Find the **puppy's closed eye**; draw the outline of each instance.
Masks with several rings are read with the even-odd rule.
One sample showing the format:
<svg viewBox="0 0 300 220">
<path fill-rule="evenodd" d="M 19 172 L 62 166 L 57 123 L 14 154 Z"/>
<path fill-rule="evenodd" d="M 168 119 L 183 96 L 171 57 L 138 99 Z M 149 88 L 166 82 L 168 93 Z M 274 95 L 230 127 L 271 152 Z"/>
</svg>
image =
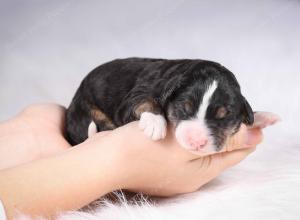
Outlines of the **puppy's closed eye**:
<svg viewBox="0 0 300 220">
<path fill-rule="evenodd" d="M 185 101 L 184 104 L 184 108 L 187 113 L 191 113 L 193 109 L 193 105 L 192 101 Z"/>
<path fill-rule="evenodd" d="M 229 111 L 225 108 L 227 107 L 221 106 L 223 107 L 218 107 L 216 111 L 215 118 L 218 119 L 222 119 L 224 118 L 228 115 Z"/>
</svg>

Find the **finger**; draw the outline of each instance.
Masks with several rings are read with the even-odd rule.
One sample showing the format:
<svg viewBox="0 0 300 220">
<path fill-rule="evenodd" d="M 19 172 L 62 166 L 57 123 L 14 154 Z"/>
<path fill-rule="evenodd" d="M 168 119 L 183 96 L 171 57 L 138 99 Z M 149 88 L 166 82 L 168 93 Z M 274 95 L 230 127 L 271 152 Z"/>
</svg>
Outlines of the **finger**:
<svg viewBox="0 0 300 220">
<path fill-rule="evenodd" d="M 225 152 L 222 154 L 221 155 L 221 161 L 220 159 L 221 168 L 223 167 L 224 169 L 228 168 L 237 164 L 246 158 L 249 154 L 253 153 L 256 149 L 256 147 L 252 147 L 250 148 L 237 150 L 230 152 Z"/>
<path fill-rule="evenodd" d="M 254 151 L 255 151 L 255 147 L 251 148 L 237 150 L 230 152 L 225 152 L 207 156 L 205 157 L 199 158 L 196 160 L 192 161 L 192 166 L 197 168 L 199 172 L 198 174 L 199 174 L 202 180 L 203 180 L 203 176 L 205 173 L 204 183 L 206 183 L 218 176 L 222 172 L 226 169 L 233 166 L 237 164 L 243 160 L 250 154 Z M 200 183 L 203 184 L 203 182 Z"/>
<path fill-rule="evenodd" d="M 211 156 L 210 168 L 212 169 L 212 173 L 213 173 L 216 175 L 228 168 L 233 166 L 237 164 L 243 160 L 250 154 L 255 151 L 256 148 L 254 147 L 251 148 L 241 149 L 229 152 L 224 152 L 219 154 L 211 155 L 210 158 Z"/>
<path fill-rule="evenodd" d="M 271 126 L 281 121 L 281 117 L 273 113 L 269 112 L 256 112 L 254 115 L 254 125 L 253 123 L 252 128 L 265 128 L 269 126 Z"/>
<path fill-rule="evenodd" d="M 196 151 L 189 151 L 195 155 L 192 160 L 196 159 L 196 161 L 199 157 L 203 157 L 207 156 L 226 152 L 230 152 L 236 150 L 250 148 L 257 146 L 260 142 L 262 142 L 263 137 L 262 130 L 258 128 L 253 128 L 245 126 L 247 125 L 242 124 L 238 132 L 232 136 L 228 138 L 227 139 L 223 147 L 219 152 L 215 151 L 215 150 L 204 153 Z"/>
<path fill-rule="evenodd" d="M 244 125 L 242 125 L 238 133 L 228 138 L 223 148 L 220 152 L 227 152 L 236 150 L 241 149 L 250 148 L 255 146 L 262 142 L 263 138 L 262 130 L 258 128 L 248 128 Z"/>
</svg>

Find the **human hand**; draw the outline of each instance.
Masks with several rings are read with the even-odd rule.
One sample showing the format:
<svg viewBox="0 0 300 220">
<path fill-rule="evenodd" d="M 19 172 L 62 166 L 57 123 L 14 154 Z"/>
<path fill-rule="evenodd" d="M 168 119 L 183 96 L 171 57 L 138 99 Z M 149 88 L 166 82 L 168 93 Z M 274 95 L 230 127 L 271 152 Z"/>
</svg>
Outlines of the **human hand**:
<svg viewBox="0 0 300 220">
<path fill-rule="evenodd" d="M 247 128 L 243 125 L 238 133 L 227 142 L 224 152 L 203 157 L 191 153 L 185 150 L 178 145 L 171 131 L 163 141 L 155 142 L 144 136 L 135 122 L 129 124 L 112 131 L 98 133 L 81 144 L 71 148 L 63 136 L 64 117 L 65 109 L 59 105 L 34 105 L 26 109 L 14 119 L 0 124 L 0 153 L 1 157 L 0 164 L 0 195 L 6 209 L 8 217 L 13 217 L 16 209 L 29 214 L 51 216 L 56 214 L 58 206 L 62 210 L 72 210 L 80 208 L 111 191 L 119 189 L 128 189 L 132 191 L 141 192 L 153 195 L 167 196 L 194 191 L 226 169 L 239 162 L 249 154 L 262 139 L 262 134 L 260 128 Z M 10 169 L 3 169 L 9 167 L 16 166 Z M 34 198 L 31 190 L 34 189 Z M 26 198 L 31 198 L 29 202 Z"/>
<path fill-rule="evenodd" d="M 200 156 L 195 155 L 181 148 L 176 141 L 172 132 L 168 136 L 165 140 L 157 142 L 152 141 L 145 137 L 137 127 L 135 122 L 116 129 L 111 132 L 101 132 L 86 141 L 101 148 L 102 153 L 112 152 L 113 156 L 112 170 L 117 171 L 112 176 L 117 177 L 114 181 L 116 189 L 121 188 L 157 195 L 169 195 L 193 191 L 215 177 L 225 169 L 232 166 L 240 161 L 253 151 L 255 146 L 261 141 L 262 137 L 260 128 L 247 128 L 243 124 L 240 130 L 236 135 L 229 139 L 222 152 L 214 155 Z M 70 147 L 69 143 L 63 137 L 65 108 L 54 104 L 39 104 L 30 106 L 23 111 L 15 118 L 3 123 L 0 127 L 1 135 L 3 142 L 3 146 L 9 146 L 6 148 L 0 147 L 1 155 L 6 155 L 1 158 L 0 169 L 10 167 L 37 159 L 49 156 L 54 155 Z M 249 143 L 245 144 L 247 136 L 254 136 L 248 139 Z M 105 142 L 108 147 L 103 146 Z"/>
<path fill-rule="evenodd" d="M 155 142 L 144 136 L 138 127 L 137 122 L 133 122 L 110 132 L 99 133 L 87 140 L 89 144 L 97 144 L 100 137 L 103 146 L 111 146 L 114 150 L 113 162 L 111 168 L 111 172 L 115 189 L 126 189 L 131 191 L 140 192 L 152 195 L 163 196 L 168 196 L 195 191 L 208 182 L 217 176 L 226 169 L 233 166 L 241 161 L 255 150 L 255 146 L 261 142 L 263 137 L 261 129 L 252 127 L 252 128 L 242 125 L 238 133 L 230 138 L 221 152 L 215 154 L 203 156 L 196 155 L 180 147 L 175 138 L 173 132 L 168 132 L 167 137 L 163 140 Z"/>
<path fill-rule="evenodd" d="M 35 104 L 27 107 L 15 117 L 0 124 L 0 153 L 1 157 L 0 164 L 0 169 L 11 167 L 37 159 L 56 154 L 70 147 L 69 143 L 64 138 L 63 134 L 64 126 L 65 108 L 59 105 L 53 104 Z"/>
</svg>

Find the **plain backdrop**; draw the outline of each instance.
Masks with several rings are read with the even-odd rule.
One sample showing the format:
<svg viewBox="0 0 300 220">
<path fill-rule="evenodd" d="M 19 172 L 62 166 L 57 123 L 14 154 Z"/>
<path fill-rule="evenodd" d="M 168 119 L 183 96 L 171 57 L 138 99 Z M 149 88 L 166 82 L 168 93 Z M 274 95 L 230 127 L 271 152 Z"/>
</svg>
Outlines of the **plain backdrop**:
<svg viewBox="0 0 300 220">
<path fill-rule="evenodd" d="M 212 60 L 222 63 L 236 75 L 246 96 L 254 110 L 264 110 L 278 113 L 283 119 L 282 123 L 266 131 L 265 150 L 260 149 L 253 158 L 246 161 L 247 165 L 235 168 L 234 172 L 219 178 L 227 183 L 244 177 L 244 167 L 254 167 L 257 172 L 252 177 L 267 173 L 269 168 L 278 168 L 274 175 L 268 175 L 270 182 L 275 175 L 277 181 L 283 179 L 282 174 L 291 181 L 279 182 L 278 189 L 270 192 L 262 188 L 259 195 L 267 194 L 274 203 L 270 206 L 276 210 L 286 207 L 281 214 L 287 213 L 296 218 L 296 204 L 300 204 L 299 185 L 290 183 L 300 177 L 300 156 L 299 152 L 300 142 L 299 116 L 300 110 L 299 89 L 300 73 L 300 2 L 296 0 L 257 0 L 253 1 L 235 0 L 154 0 L 150 1 L 140 0 L 112 0 L 108 1 L 98 0 L 81 1 L 77 0 L 26 0 L 0 0 L 0 121 L 13 116 L 27 105 L 37 102 L 54 102 L 67 106 L 84 76 L 98 65 L 111 59 L 134 56 L 145 57 L 178 58 L 198 58 Z M 243 195 L 248 194 L 253 196 L 245 204 L 253 204 L 258 200 L 251 187 Z M 278 213 L 263 212 L 261 217 L 279 217 Z M 280 198 L 291 203 L 282 205 Z M 240 217 L 247 212 L 241 208 Z M 265 206 L 269 203 L 262 203 L 259 207 Z M 283 194 L 277 193 L 281 188 Z M 212 212 L 215 216 L 219 212 Z"/>
</svg>

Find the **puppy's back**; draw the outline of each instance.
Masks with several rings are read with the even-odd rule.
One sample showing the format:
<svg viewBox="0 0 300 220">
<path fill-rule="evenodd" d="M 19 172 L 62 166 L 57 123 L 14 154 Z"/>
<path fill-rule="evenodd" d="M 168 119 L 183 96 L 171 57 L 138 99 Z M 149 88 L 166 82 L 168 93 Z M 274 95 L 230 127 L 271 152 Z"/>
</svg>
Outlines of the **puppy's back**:
<svg viewBox="0 0 300 220">
<path fill-rule="evenodd" d="M 176 60 L 141 58 L 129 58 L 125 59 L 117 59 L 101 65 L 93 70 L 85 77 L 77 91 L 67 111 L 66 122 L 66 135 L 69 142 L 73 145 L 83 142 L 88 136 L 88 129 L 89 125 L 92 120 L 91 110 L 94 108 L 107 118 L 113 125 L 111 127 L 121 124 L 120 120 L 115 120 L 117 111 L 125 97 L 134 90 L 140 91 L 150 96 L 161 95 L 165 86 L 171 78 L 175 78 L 179 75 L 184 74 L 187 69 L 202 61 L 200 60 L 190 60 L 184 59 Z M 98 131 L 103 130 L 98 128 Z"/>
</svg>

